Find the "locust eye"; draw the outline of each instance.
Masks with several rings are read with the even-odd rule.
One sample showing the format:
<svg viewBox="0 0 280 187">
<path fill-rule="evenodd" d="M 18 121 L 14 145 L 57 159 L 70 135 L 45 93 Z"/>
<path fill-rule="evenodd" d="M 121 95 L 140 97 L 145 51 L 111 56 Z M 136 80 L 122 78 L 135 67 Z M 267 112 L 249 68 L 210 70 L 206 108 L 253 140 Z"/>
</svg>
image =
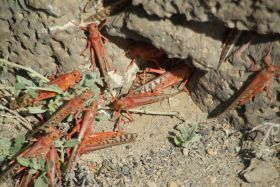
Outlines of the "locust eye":
<svg viewBox="0 0 280 187">
<path fill-rule="evenodd" d="M 79 71 L 78 70 L 74 70 L 73 73 L 73 75 L 74 77 L 79 79 L 81 75 Z"/>
</svg>

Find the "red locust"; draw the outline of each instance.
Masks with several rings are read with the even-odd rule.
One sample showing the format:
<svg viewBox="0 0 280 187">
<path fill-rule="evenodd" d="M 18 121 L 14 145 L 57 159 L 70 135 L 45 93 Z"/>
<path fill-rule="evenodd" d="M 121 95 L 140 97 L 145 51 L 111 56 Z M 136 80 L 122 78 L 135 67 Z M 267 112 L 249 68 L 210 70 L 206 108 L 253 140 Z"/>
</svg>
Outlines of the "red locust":
<svg viewBox="0 0 280 187">
<path fill-rule="evenodd" d="M 71 152 L 71 155 L 68 161 L 66 170 L 69 171 L 71 167 L 73 162 L 82 154 L 87 152 L 105 148 L 117 145 L 131 142 L 135 140 L 137 136 L 138 135 L 134 133 L 116 132 L 101 132 L 92 134 L 93 128 L 94 123 L 97 112 L 97 108 L 98 106 L 97 101 L 93 102 L 90 108 L 88 109 L 83 118 L 83 122 L 81 128 L 79 132 L 78 137 L 79 144 L 74 147 Z"/>
<path fill-rule="evenodd" d="M 238 106 L 244 105 L 246 103 L 252 98 L 256 96 L 258 94 L 263 90 L 265 90 L 270 101 L 271 103 L 272 98 L 272 94 L 270 90 L 271 87 L 273 83 L 273 78 L 276 77 L 280 76 L 280 67 L 276 65 L 271 64 L 270 62 L 271 58 L 270 55 L 271 51 L 271 47 L 270 46 L 264 58 L 264 62 L 267 66 L 263 68 L 259 70 L 258 70 L 255 76 L 251 81 L 249 84 L 239 95 L 230 105 L 223 113 L 234 108 Z"/>
<path fill-rule="evenodd" d="M 44 91 L 39 91 L 38 96 L 37 98 L 31 98 L 33 97 L 29 94 L 26 94 L 22 96 L 11 102 L 10 107 L 12 109 L 16 109 L 20 108 L 25 107 L 31 104 L 35 104 L 35 103 L 40 101 L 46 99 L 56 96 L 57 94 L 56 92 Z M 55 79 L 49 82 L 48 85 L 55 85 L 59 87 L 63 92 L 67 91 L 68 89 L 74 87 L 75 84 L 81 80 L 81 75 L 79 71 L 77 70 L 73 70 L 72 72 L 62 75 Z"/>
<path fill-rule="evenodd" d="M 36 159 L 37 161 L 41 157 L 45 158 L 46 164 L 48 164 L 48 169 L 47 173 L 49 180 L 49 184 L 50 186 L 54 186 L 55 180 L 54 180 L 57 175 L 58 179 L 60 185 L 62 180 L 61 175 L 60 164 L 58 154 L 56 148 L 54 148 L 54 141 L 61 138 L 63 134 L 59 131 L 52 128 L 50 128 L 50 133 L 47 135 L 42 137 L 36 142 L 31 146 L 19 155 L 18 159 L 23 158 L 32 160 Z M 29 170 L 27 166 L 21 166 L 17 163 L 18 162 L 14 160 L 10 162 L 11 167 L 9 169 L 9 174 L 14 175 L 24 172 L 23 176 L 19 185 L 20 186 L 28 186 L 32 183 L 34 179 L 38 177 L 40 172 L 39 170 L 32 174 L 27 170 Z M 1 174 L 1 178 L 5 176 L 6 175 L 2 175 L 3 173 Z"/>
<path fill-rule="evenodd" d="M 185 87 L 186 84 L 190 77 L 192 73 L 191 69 L 185 64 L 181 63 L 183 64 L 180 64 L 174 68 L 166 72 L 154 79 L 153 79 L 142 86 L 134 90 L 130 91 L 128 95 L 134 95 L 142 93 L 149 93 L 160 92 L 164 90 L 165 88 L 176 85 L 177 84 L 182 81 L 184 81 L 183 82 L 180 87 L 184 89 L 184 90 L 188 92 L 188 91 Z"/>
<path fill-rule="evenodd" d="M 157 92 L 153 93 L 142 93 L 134 95 L 128 95 L 124 97 L 119 99 L 115 99 L 114 104 L 114 109 L 116 113 L 117 119 L 118 117 L 117 128 L 120 129 L 120 124 L 121 120 L 123 120 L 120 116 L 122 110 L 126 111 L 127 112 L 129 121 L 133 121 L 133 118 L 130 113 L 129 110 L 130 109 L 141 106 L 153 103 L 158 102 L 171 97 L 178 94 L 181 91 L 177 91 L 175 92 L 170 94 L 166 94 Z"/>
<path fill-rule="evenodd" d="M 85 102 L 92 97 L 93 97 L 93 92 L 89 90 L 87 91 L 86 91 L 80 95 L 73 99 L 68 102 L 57 111 L 49 120 L 45 122 L 38 128 L 33 131 L 28 135 L 26 139 L 28 140 L 35 136 L 36 135 L 38 135 L 40 131 L 47 131 L 50 129 L 52 129 L 62 121 L 69 115 L 78 113 L 84 110 L 85 108 Z M 15 163 L 13 162 L 14 163 L 9 163 L 8 166 L 4 166 L 3 169 L 1 167 L 1 173 L 0 178 L 3 178 L 12 171 L 13 171 L 15 167 Z M 32 149 L 32 144 L 29 144 L 21 150 L 21 154 L 25 153 L 28 150 L 34 150 L 34 148 Z M 50 140 L 50 136 L 51 138 L 53 134 L 54 133 L 58 131 L 51 132 L 51 135 L 47 136 L 49 135 L 43 136 L 44 137 L 48 137 L 47 140 Z M 20 154 L 17 154 L 12 158 L 12 160 L 17 156 Z M 41 136 L 38 137 L 42 137 L 42 135 Z"/>
<path fill-rule="evenodd" d="M 164 60 L 166 57 L 164 51 L 157 48 L 150 44 L 143 42 L 135 42 L 137 43 L 133 43 L 126 52 L 131 58 L 132 56 L 132 60 L 129 66 L 128 67 L 132 65 L 134 63 L 136 63 L 136 58 L 140 58 L 145 60 L 154 62 L 158 68 L 161 68 L 160 62 Z"/>
<path fill-rule="evenodd" d="M 90 52 L 90 59 L 94 72 L 96 69 L 96 63 L 95 56 L 97 57 L 98 61 L 98 63 L 101 73 L 104 77 L 105 81 L 108 87 L 110 85 L 109 82 L 108 71 L 113 71 L 112 67 L 112 63 L 111 60 L 108 55 L 102 39 L 108 40 L 100 33 L 100 31 L 105 24 L 105 21 L 104 21 L 98 25 L 94 23 L 87 25 L 87 27 L 79 27 L 83 30 L 88 32 L 89 34 L 86 48 L 82 51 L 81 55 L 85 56 L 84 55 L 85 52 L 88 48 Z"/>
</svg>

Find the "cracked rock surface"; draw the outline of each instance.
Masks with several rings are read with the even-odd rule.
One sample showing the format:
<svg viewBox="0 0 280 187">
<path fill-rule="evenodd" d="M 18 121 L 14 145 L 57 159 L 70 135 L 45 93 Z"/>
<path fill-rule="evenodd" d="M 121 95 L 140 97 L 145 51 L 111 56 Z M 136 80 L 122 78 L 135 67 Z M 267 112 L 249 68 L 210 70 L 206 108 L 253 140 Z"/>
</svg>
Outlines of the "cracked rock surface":
<svg viewBox="0 0 280 187">
<path fill-rule="evenodd" d="M 133 0 L 133 5 L 142 5 L 146 12 L 150 15 L 156 15 L 162 18 L 170 18 L 175 15 L 184 15 L 187 21 L 206 22 L 212 22 L 218 20 L 222 22 L 226 26 L 232 28 L 237 28 L 240 30 L 253 30 L 261 34 L 274 33 L 280 33 L 280 28 L 278 24 L 280 22 L 280 18 L 279 9 L 280 11 L 279 1 L 268 1 L 262 0 L 258 1 L 246 0 L 241 1 L 229 0 L 213 0 L 203 1 L 181 0 L 168 0 L 164 1 L 160 0 Z"/>
</svg>

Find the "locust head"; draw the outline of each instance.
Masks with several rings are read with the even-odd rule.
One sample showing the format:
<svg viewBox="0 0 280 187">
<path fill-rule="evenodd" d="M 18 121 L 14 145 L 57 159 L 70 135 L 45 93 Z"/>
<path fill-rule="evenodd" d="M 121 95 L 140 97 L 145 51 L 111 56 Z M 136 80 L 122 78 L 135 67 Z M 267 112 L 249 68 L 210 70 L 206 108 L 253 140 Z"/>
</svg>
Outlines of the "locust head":
<svg viewBox="0 0 280 187">
<path fill-rule="evenodd" d="M 87 28 L 88 32 L 91 33 L 98 31 L 98 25 L 96 23 L 92 23 L 88 25 Z"/>
<path fill-rule="evenodd" d="M 74 78 L 75 82 L 79 82 L 81 79 L 81 74 L 78 70 L 74 70 L 73 69 L 72 74 Z"/>
</svg>

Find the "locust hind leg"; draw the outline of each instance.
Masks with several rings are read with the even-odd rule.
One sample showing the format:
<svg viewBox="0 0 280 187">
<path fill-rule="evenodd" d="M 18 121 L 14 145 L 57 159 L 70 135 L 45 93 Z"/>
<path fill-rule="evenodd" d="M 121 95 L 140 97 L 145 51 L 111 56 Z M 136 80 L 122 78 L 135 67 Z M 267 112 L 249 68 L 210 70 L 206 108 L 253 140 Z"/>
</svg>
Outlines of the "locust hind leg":
<svg viewBox="0 0 280 187">
<path fill-rule="evenodd" d="M 271 79 L 269 79 L 268 83 L 264 89 L 270 102 L 269 106 L 270 105 L 271 105 L 273 97 L 273 95 L 271 91 L 271 87 L 273 83 L 273 79 L 271 76 Z"/>
<path fill-rule="evenodd" d="M 85 57 L 85 54 L 83 53 L 87 52 L 85 51 L 91 47 L 91 43 L 90 40 L 87 40 L 87 44 L 85 48 L 83 50 L 80 55 L 81 56 Z"/>
<path fill-rule="evenodd" d="M 179 89 L 179 90 L 183 90 L 184 91 L 188 94 L 190 94 L 190 92 L 186 87 L 186 85 L 188 81 L 188 79 L 186 79 L 180 84 Z"/>
<path fill-rule="evenodd" d="M 134 57 L 132 60 L 126 68 L 126 71 L 130 70 L 128 69 L 131 68 L 132 65 L 136 64 L 137 66 L 136 59 Z"/>
<path fill-rule="evenodd" d="M 95 72 L 96 68 L 95 54 L 95 53 L 93 48 L 91 46 L 90 49 L 90 59 L 92 66 L 92 67 Z"/>
<path fill-rule="evenodd" d="M 257 94 L 263 90 L 263 88 L 264 87 L 260 86 L 258 87 L 247 94 L 242 98 L 240 99 L 239 104 L 240 106 L 245 104 L 246 103 L 252 98 L 257 95 Z"/>
<path fill-rule="evenodd" d="M 249 41 L 244 44 L 235 52 L 234 56 L 238 58 L 239 60 L 241 58 L 241 54 L 249 47 L 252 42 L 256 37 L 256 35 L 253 35 Z"/>
<path fill-rule="evenodd" d="M 59 160 L 59 156 L 56 149 L 52 148 L 54 149 L 55 159 L 55 163 L 56 171 L 58 179 L 58 186 L 61 186 L 62 180 L 61 165 Z"/>
<path fill-rule="evenodd" d="M 248 71 L 255 72 L 260 71 L 260 67 L 259 69 L 256 65 L 257 64 L 255 60 L 250 56 L 248 56 L 249 59 L 251 63 L 251 65 L 248 69 Z"/>
<path fill-rule="evenodd" d="M 118 115 L 117 126 L 117 131 L 121 131 L 121 130 L 120 126 L 121 122 L 125 124 L 126 123 L 127 123 L 121 115 L 121 111 L 118 111 Z M 134 121 L 134 119 L 131 114 L 128 110 L 127 108 L 126 110 L 125 110 L 128 115 L 129 116 L 125 116 L 129 121 L 130 122 Z"/>
<path fill-rule="evenodd" d="M 128 109 L 126 109 L 126 113 L 128 114 L 128 118 L 129 122 L 135 121 L 134 120 L 134 119 Z"/>
<path fill-rule="evenodd" d="M 146 82 L 146 74 L 149 73 L 156 73 L 161 75 L 165 73 L 167 71 L 163 69 L 148 68 L 147 68 L 143 71 L 144 77 L 144 82 Z"/>
<path fill-rule="evenodd" d="M 270 56 L 271 50 L 271 46 L 270 44 L 266 54 L 264 58 L 264 63 L 268 66 L 272 65 L 270 64 L 271 58 L 271 54 Z"/>
</svg>

